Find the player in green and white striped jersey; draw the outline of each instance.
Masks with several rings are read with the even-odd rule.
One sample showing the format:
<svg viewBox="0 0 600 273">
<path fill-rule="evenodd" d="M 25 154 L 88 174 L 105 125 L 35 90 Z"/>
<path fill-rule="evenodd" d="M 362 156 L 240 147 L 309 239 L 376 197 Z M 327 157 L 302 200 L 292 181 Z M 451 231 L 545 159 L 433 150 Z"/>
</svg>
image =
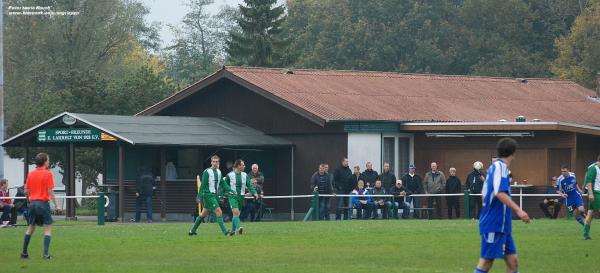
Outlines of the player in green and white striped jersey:
<svg viewBox="0 0 600 273">
<path fill-rule="evenodd" d="M 198 203 L 202 202 L 202 211 L 189 232 L 187 233 L 190 235 L 196 235 L 197 229 L 203 220 L 208 216 L 209 212 L 214 212 L 217 218 L 217 222 L 223 234 L 227 236 L 229 233 L 225 227 L 221 209 L 217 197 L 217 193 L 220 187 L 222 187 L 224 193 L 229 193 L 231 190 L 228 185 L 222 182 L 222 175 L 219 166 L 220 158 L 215 155 L 211 157 L 211 167 L 204 170 L 201 179 L 202 183 L 197 196 L 197 201 Z"/>
<path fill-rule="evenodd" d="M 585 221 L 584 230 L 583 235 L 585 240 L 590 240 L 591 238 L 589 235 L 591 223 L 593 216 L 594 211 L 600 211 L 600 155 L 597 156 L 597 161 L 589 166 L 585 178 L 584 185 L 587 190 L 589 203 L 588 212 Z"/>
<path fill-rule="evenodd" d="M 233 214 L 232 225 L 232 229 L 229 235 L 231 236 L 236 233 L 243 234 L 243 227 L 240 226 L 240 211 L 243 206 L 246 189 L 248 189 L 254 198 L 258 198 L 257 190 L 253 187 L 250 176 L 244 172 L 245 166 L 244 161 L 237 159 L 234 164 L 234 171 L 230 172 L 223 180 L 224 184 L 228 185 L 232 193 L 228 198 Z"/>
</svg>

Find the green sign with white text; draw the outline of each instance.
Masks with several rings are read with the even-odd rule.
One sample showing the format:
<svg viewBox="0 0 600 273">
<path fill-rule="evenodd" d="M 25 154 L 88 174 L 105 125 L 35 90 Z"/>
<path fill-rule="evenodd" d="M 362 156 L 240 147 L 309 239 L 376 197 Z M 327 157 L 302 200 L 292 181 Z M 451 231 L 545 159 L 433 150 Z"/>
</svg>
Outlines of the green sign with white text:
<svg viewBox="0 0 600 273">
<path fill-rule="evenodd" d="M 48 128 L 46 129 L 38 130 L 38 136 L 37 141 L 40 142 L 97 142 L 101 141 L 101 131 L 96 128 Z"/>
</svg>

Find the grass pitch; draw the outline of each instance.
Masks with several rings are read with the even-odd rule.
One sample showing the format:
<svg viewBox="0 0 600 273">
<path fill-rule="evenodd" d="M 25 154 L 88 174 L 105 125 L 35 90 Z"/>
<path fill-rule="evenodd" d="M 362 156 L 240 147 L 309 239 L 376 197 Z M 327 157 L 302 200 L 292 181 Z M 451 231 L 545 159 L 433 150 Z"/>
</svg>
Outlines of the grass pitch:
<svg viewBox="0 0 600 273">
<path fill-rule="evenodd" d="M 42 260 L 42 229 L 37 229 L 29 248 L 30 260 L 19 259 L 25 227 L 0 229 L 1 258 L 0 272 L 211 272 L 442 272 L 446 273 L 463 272 L 471 273 L 477 263 L 480 243 L 476 221 L 464 220 L 377 220 L 371 221 L 353 220 L 349 221 L 309 222 L 278 222 L 244 223 L 245 235 L 228 238 L 221 235 L 216 224 L 202 224 L 196 237 L 186 235 L 190 225 L 186 223 L 122 224 L 108 223 L 104 226 L 97 226 L 91 222 L 68 223 L 59 222 L 55 225 L 50 252 L 56 258 L 49 261 Z M 537 220 L 528 225 L 514 221 L 514 235 L 520 259 L 520 272 L 556 272 L 589 273 L 600 272 L 600 223 L 592 226 L 592 241 L 583 241 L 581 237 L 581 226 L 572 220 Z M 505 272 L 503 260 L 497 260 L 492 272 Z"/>
</svg>

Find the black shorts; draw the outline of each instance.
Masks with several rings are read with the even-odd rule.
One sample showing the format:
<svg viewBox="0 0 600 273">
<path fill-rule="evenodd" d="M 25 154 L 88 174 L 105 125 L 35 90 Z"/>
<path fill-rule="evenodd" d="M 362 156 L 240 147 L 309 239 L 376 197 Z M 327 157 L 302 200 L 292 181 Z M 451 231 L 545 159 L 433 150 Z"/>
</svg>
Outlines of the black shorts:
<svg viewBox="0 0 600 273">
<path fill-rule="evenodd" d="M 51 216 L 50 206 L 48 201 L 35 200 L 30 203 L 29 208 L 29 214 L 28 225 L 36 225 L 40 226 L 45 225 L 49 225 L 53 223 L 53 220 Z"/>
</svg>

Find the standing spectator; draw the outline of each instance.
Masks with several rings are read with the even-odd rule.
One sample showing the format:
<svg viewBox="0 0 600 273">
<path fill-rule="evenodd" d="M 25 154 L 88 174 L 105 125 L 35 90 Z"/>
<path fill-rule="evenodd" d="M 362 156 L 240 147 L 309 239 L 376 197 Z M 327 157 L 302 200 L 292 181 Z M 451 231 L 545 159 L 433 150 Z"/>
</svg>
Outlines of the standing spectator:
<svg viewBox="0 0 600 273">
<path fill-rule="evenodd" d="M 362 179 L 360 169 L 361 168 L 357 165 L 353 167 L 353 172 L 351 177 L 350 178 L 350 185 L 352 186 L 352 190 L 353 190 L 357 187 L 358 181 Z M 364 183 L 364 180 L 363 181 Z"/>
<path fill-rule="evenodd" d="M 422 179 L 420 175 L 416 174 L 416 168 L 415 164 L 409 164 L 409 172 L 403 176 L 401 180 L 406 184 L 407 195 L 409 195 L 407 202 L 413 204 L 413 208 L 420 208 L 421 204 L 420 197 L 410 195 L 417 194 L 421 194 L 424 192 L 423 187 Z M 413 217 L 416 219 L 420 218 L 418 210 L 414 210 Z"/>
<path fill-rule="evenodd" d="M 349 167 L 349 163 L 347 158 L 343 158 L 340 165 L 334 172 L 334 186 L 336 193 L 341 194 L 349 194 L 354 188 L 351 180 L 352 176 L 352 172 Z M 337 198 L 336 213 L 336 220 L 342 220 L 342 207 L 349 207 L 350 199 L 349 197 L 341 197 L 341 196 Z M 349 220 L 349 208 L 345 214 L 345 219 Z"/>
<path fill-rule="evenodd" d="M 390 164 L 386 161 L 383 166 L 383 171 L 379 176 L 379 180 L 383 181 L 382 182 L 382 186 L 387 190 L 389 190 L 395 183 L 397 179 L 396 178 L 395 174 L 391 171 Z"/>
<path fill-rule="evenodd" d="M 390 208 L 391 210 L 391 201 L 389 201 L 387 197 L 379 197 L 373 196 L 373 219 L 378 219 L 377 209 L 382 209 L 382 219 L 388 219 L 389 213 Z M 388 193 L 386 189 L 382 185 L 382 181 L 378 179 L 375 182 L 375 186 L 371 191 L 371 195 L 387 195 Z"/>
<path fill-rule="evenodd" d="M 11 218 L 11 211 L 12 213 L 14 207 L 11 199 L 1 199 L 0 202 L 0 211 L 2 212 L 2 216 L 0 218 L 0 225 L 3 227 L 8 226 L 9 223 Z M 8 189 L 8 179 L 4 178 L 0 180 L 0 197 L 10 197 Z"/>
<path fill-rule="evenodd" d="M 460 179 L 456 175 L 456 170 L 453 166 L 449 170 L 450 175 L 446 183 L 446 193 L 450 194 L 461 193 L 462 189 L 461 188 L 461 183 Z M 448 215 L 449 219 L 452 219 L 452 208 L 455 212 L 456 218 L 460 218 L 460 213 L 459 196 L 449 196 L 445 199 L 447 199 L 447 205 Z"/>
<path fill-rule="evenodd" d="M 375 182 L 378 178 L 378 172 L 372 169 L 372 164 L 371 162 L 367 162 L 366 165 L 366 169 L 362 174 L 362 178 L 364 181 L 366 185 L 366 188 L 369 188 L 373 186 Z"/>
<path fill-rule="evenodd" d="M 541 209 L 546 217 L 552 219 L 556 219 L 560 211 L 561 207 L 561 203 L 557 197 L 547 197 L 539 204 Z M 549 186 L 548 186 L 546 191 L 545 194 L 556 194 L 556 190 L 555 187 Z M 553 213 L 551 215 L 548 209 L 550 207 L 554 208 L 553 209 Z M 555 181 L 557 177 L 553 177 L 553 181 Z"/>
<path fill-rule="evenodd" d="M 368 191 L 364 186 L 364 181 L 360 178 L 357 183 L 357 187 L 351 192 L 351 195 L 356 195 L 352 197 L 352 203 L 354 208 L 357 209 L 357 219 L 367 219 L 370 217 L 370 213 L 372 209 L 372 200 Z"/>
<path fill-rule="evenodd" d="M 147 210 L 146 215 L 146 219 L 148 223 L 152 223 L 152 198 L 154 187 L 154 177 L 150 169 L 146 167 L 142 167 L 136 181 L 136 207 L 135 222 L 140 222 L 141 218 L 141 209 L 144 202 Z"/>
<path fill-rule="evenodd" d="M 425 193 L 428 194 L 441 194 L 445 188 L 446 178 L 442 171 L 438 171 L 436 162 L 432 162 L 430 166 L 431 166 L 431 171 L 427 172 L 424 179 Z M 438 218 L 441 218 L 441 196 L 430 196 L 426 199 L 428 200 L 428 207 L 431 208 L 435 207 L 436 213 Z M 432 212 L 428 213 L 429 219 L 432 219 Z"/>
<path fill-rule="evenodd" d="M 485 181 L 485 177 L 482 172 L 483 168 L 483 163 L 479 161 L 475 161 L 473 165 L 473 171 L 467 176 L 466 181 L 466 188 L 469 190 L 471 194 L 481 194 L 484 181 Z M 482 200 L 481 196 L 470 196 L 470 208 L 471 216 L 478 220 L 482 207 Z"/>
<path fill-rule="evenodd" d="M 249 175 L 251 179 L 252 182 L 256 181 L 256 184 L 262 187 L 263 187 L 264 179 L 263 173 L 259 171 L 259 167 L 257 164 L 253 164 L 251 167 L 251 171 Z"/>
<path fill-rule="evenodd" d="M 333 194 L 333 184 L 331 180 L 331 176 L 326 172 L 326 164 L 323 163 L 319 165 L 319 170 L 312 175 L 311 180 L 311 185 L 314 191 L 319 192 L 320 195 L 327 194 Z M 329 205 L 330 197 L 320 196 L 319 199 L 319 206 L 320 210 L 319 215 L 320 220 L 329 220 Z"/>
<path fill-rule="evenodd" d="M 398 209 L 403 209 L 402 218 L 407 219 L 410 211 L 410 206 L 406 200 L 407 192 L 405 187 L 403 184 L 402 180 L 397 180 L 394 186 L 392 186 L 390 190 L 390 194 L 394 195 L 392 201 L 393 217 L 398 220 Z"/>
</svg>

